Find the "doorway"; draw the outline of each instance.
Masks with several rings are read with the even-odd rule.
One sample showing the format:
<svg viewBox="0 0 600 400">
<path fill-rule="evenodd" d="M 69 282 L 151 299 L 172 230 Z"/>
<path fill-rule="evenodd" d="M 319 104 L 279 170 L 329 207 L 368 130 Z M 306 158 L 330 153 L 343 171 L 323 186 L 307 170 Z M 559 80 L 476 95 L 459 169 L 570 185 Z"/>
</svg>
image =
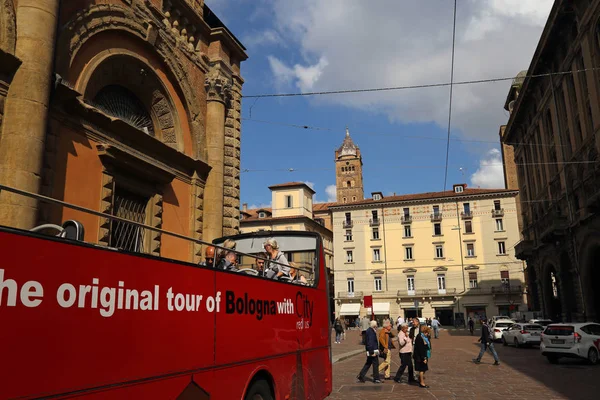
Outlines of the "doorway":
<svg viewBox="0 0 600 400">
<path fill-rule="evenodd" d="M 454 325 L 453 316 L 453 309 L 449 308 L 437 308 L 436 307 L 435 312 L 436 317 L 442 326 L 452 326 Z"/>
<path fill-rule="evenodd" d="M 422 310 L 420 309 L 405 309 L 405 320 L 407 320 L 411 318 L 415 318 L 418 317 L 418 318 L 422 317 Z"/>
</svg>

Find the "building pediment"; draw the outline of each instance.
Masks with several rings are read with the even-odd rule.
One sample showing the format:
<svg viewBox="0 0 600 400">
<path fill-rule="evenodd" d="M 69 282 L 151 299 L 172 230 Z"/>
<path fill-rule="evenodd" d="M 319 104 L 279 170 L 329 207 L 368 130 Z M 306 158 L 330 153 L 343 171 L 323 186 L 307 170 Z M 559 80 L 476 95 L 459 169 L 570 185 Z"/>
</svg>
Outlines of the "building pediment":
<svg viewBox="0 0 600 400">
<path fill-rule="evenodd" d="M 464 268 L 466 270 L 478 270 L 479 268 L 479 267 L 475 265 L 471 265 Z"/>
<path fill-rule="evenodd" d="M 443 272 L 448 270 L 448 268 L 443 266 L 439 266 L 441 267 L 437 267 L 432 270 L 435 272 Z"/>
<path fill-rule="evenodd" d="M 414 268 L 407 268 L 409 269 L 405 269 L 404 268 L 403 273 L 415 273 L 418 271 Z"/>
<path fill-rule="evenodd" d="M 371 275 L 380 275 L 384 274 L 384 271 L 380 269 L 378 269 L 373 271 L 372 270 Z"/>
</svg>

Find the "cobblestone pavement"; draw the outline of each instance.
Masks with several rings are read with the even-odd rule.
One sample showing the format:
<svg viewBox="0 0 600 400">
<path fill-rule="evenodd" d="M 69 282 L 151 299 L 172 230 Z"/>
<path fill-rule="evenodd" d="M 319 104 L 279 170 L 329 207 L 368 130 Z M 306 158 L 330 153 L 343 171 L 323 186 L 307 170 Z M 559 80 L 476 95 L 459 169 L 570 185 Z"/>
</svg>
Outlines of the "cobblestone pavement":
<svg viewBox="0 0 600 400">
<path fill-rule="evenodd" d="M 402 396 L 416 396 L 420 399 L 546 399 L 600 399 L 600 366 L 592 366 L 578 360 L 561 359 L 559 365 L 552 365 L 540 355 L 539 348 L 524 348 L 504 347 L 500 344 L 495 344 L 501 362 L 501 366 L 493 366 L 493 359 L 490 353 L 485 353 L 481 364 L 477 365 L 472 362 L 479 352 L 478 331 L 473 337 L 465 330 L 450 330 L 440 332 L 440 339 L 431 341 L 433 349 L 430 370 L 426 374 L 426 383 L 431 387 L 427 389 L 386 381 L 382 384 L 374 384 L 368 380 L 365 384 L 356 383 L 355 378 L 365 361 L 365 357 L 361 354 L 339 362 L 333 365 L 333 393 L 328 399 L 390 399 Z M 332 344 L 334 351 L 348 352 L 360 347 L 356 336 L 353 341 L 347 333 L 346 340 L 341 344 Z M 392 378 L 399 366 L 398 350 L 394 350 L 392 368 Z M 366 379 L 371 377 L 370 371 Z M 402 382 L 406 382 L 406 374 Z"/>
</svg>

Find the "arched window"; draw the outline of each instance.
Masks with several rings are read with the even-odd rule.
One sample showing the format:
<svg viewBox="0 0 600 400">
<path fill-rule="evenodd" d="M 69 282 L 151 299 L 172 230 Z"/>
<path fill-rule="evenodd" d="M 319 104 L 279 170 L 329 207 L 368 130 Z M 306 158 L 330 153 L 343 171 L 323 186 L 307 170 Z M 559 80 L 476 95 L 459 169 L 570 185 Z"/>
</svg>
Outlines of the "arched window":
<svg viewBox="0 0 600 400">
<path fill-rule="evenodd" d="M 343 203 L 347 203 L 347 199 L 345 196 L 343 199 Z"/>
<path fill-rule="evenodd" d="M 101 89 L 95 96 L 93 100 L 95 106 L 110 115 L 125 121 L 150 135 L 154 136 L 154 128 L 151 116 L 147 109 L 134 93 L 127 89 L 119 85 L 108 85 Z"/>
<path fill-rule="evenodd" d="M 351 187 L 351 181 L 347 181 L 346 183 L 347 187 Z"/>
</svg>

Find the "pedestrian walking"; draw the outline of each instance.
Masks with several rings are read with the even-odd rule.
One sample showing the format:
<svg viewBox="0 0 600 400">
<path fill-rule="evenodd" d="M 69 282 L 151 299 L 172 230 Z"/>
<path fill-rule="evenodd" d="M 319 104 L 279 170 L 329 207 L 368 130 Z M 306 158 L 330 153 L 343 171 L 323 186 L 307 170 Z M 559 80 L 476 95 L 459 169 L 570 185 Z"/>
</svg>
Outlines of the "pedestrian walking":
<svg viewBox="0 0 600 400">
<path fill-rule="evenodd" d="M 439 330 L 441 325 L 438 320 L 437 317 L 434 317 L 431 322 L 431 327 L 433 330 L 434 334 L 434 338 L 437 339 L 439 338 Z"/>
<path fill-rule="evenodd" d="M 392 326 L 390 322 L 386 321 L 378 336 L 380 356 L 384 359 L 380 364 L 378 368 L 379 372 L 384 371 L 384 379 L 388 380 L 391 379 L 391 350 L 393 347 L 391 335 Z"/>
<path fill-rule="evenodd" d="M 408 383 L 412 385 L 415 381 L 413 363 L 412 358 L 413 348 L 413 344 L 411 340 L 408 335 L 408 324 L 404 323 L 400 326 L 398 337 L 399 353 L 401 365 L 394 378 L 395 383 L 401 383 L 401 379 L 404 372 L 408 367 Z"/>
<path fill-rule="evenodd" d="M 399 316 L 396 322 L 396 327 L 399 332 L 401 330 L 401 326 L 404 322 L 404 318 L 401 317 L 403 316 Z"/>
<path fill-rule="evenodd" d="M 337 344 L 341 343 L 341 336 L 343 332 L 343 329 L 342 324 L 340 320 L 340 318 L 336 318 L 334 325 L 334 329 L 336 334 L 336 338 L 335 343 Z"/>
<path fill-rule="evenodd" d="M 365 315 L 361 320 L 361 324 L 360 322 L 361 328 L 362 344 L 365 345 L 366 345 L 366 333 L 369 328 L 369 320 Z"/>
<path fill-rule="evenodd" d="M 414 340 L 416 335 L 419 334 L 420 330 L 420 323 L 418 318 L 416 316 L 412 321 L 412 326 L 409 331 L 409 337 L 413 342 L 413 346 L 414 344 Z"/>
<path fill-rule="evenodd" d="M 468 323 L 471 336 L 474 334 L 474 321 L 472 317 L 470 317 Z"/>
<path fill-rule="evenodd" d="M 365 345 L 367 358 L 365 364 L 356 379 L 363 384 L 365 381 L 365 376 L 371 366 L 373 367 L 373 383 L 383 383 L 379 378 L 379 361 L 378 359 L 379 355 L 377 331 L 377 321 L 370 321 L 370 326 L 367 330 L 365 335 L 366 337 L 366 343 Z"/>
<path fill-rule="evenodd" d="M 481 336 L 479 340 L 481 343 L 481 349 L 479 354 L 477 358 L 473 360 L 475 363 L 479 364 L 484 353 L 489 349 L 493 356 L 495 361 L 493 365 L 500 365 L 499 361 L 498 356 L 495 350 L 493 342 L 494 342 L 491 332 L 486 319 L 481 320 L 482 325 L 481 330 Z"/>
<path fill-rule="evenodd" d="M 430 388 L 425 383 L 424 374 L 429 370 L 428 364 L 431 357 L 430 329 L 427 325 L 422 325 L 420 333 L 416 333 L 414 347 L 413 357 L 415 365 L 415 370 L 419 372 L 419 387 L 424 388 Z"/>
</svg>

